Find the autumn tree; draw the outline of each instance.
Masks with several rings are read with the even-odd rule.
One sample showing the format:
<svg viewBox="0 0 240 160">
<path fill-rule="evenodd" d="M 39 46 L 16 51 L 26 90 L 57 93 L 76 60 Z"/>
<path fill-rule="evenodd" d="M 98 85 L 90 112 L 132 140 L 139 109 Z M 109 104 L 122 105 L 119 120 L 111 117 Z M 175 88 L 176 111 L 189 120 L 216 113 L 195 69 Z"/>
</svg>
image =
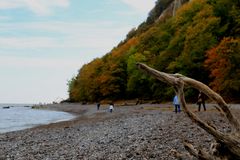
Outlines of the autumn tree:
<svg viewBox="0 0 240 160">
<path fill-rule="evenodd" d="M 230 97 L 235 98 L 239 95 L 240 91 L 240 70 L 239 66 L 240 62 L 240 38 L 236 38 L 236 39 L 229 37 L 228 38 L 224 38 L 219 45 L 211 49 L 207 52 L 207 58 L 205 61 L 205 67 L 210 70 L 210 77 L 214 79 L 213 80 L 210 84 L 211 87 L 216 91 L 222 94 L 222 95 Z"/>
<path fill-rule="evenodd" d="M 138 39 L 134 37 L 133 37 L 119 47 L 114 49 L 107 55 L 103 57 L 104 65 L 102 72 L 99 78 L 98 83 L 100 87 L 100 91 L 103 98 L 110 99 L 117 99 L 124 98 L 126 95 L 127 81 L 127 61 L 129 54 L 128 50 L 129 51 L 131 47 L 136 45 L 138 43 Z"/>
<path fill-rule="evenodd" d="M 237 61 L 236 54 L 230 53 L 221 60 L 222 65 L 225 64 L 229 66 L 223 69 L 232 68 L 225 72 L 222 78 L 218 80 L 219 76 L 215 76 L 216 68 L 212 66 L 222 66 L 216 63 L 212 57 L 216 56 L 209 53 L 219 50 L 226 50 L 229 44 L 236 44 L 240 35 L 240 8 L 239 0 L 191 0 L 178 9 L 174 17 L 169 17 L 162 21 L 157 20 L 162 11 L 167 8 L 174 0 L 158 0 L 155 7 L 149 13 L 148 19 L 142 23 L 137 28 L 131 29 L 124 40 L 123 40 L 107 54 L 100 58 L 96 59 L 85 65 L 79 70 L 79 74 L 70 81 L 69 86 L 69 91 L 70 99 L 77 101 L 87 100 L 88 101 L 94 101 L 98 99 L 119 99 L 141 97 L 145 97 L 164 100 L 169 100 L 173 93 L 171 89 L 151 78 L 144 76 L 136 69 L 132 65 L 137 61 L 146 63 L 159 70 L 170 73 L 181 73 L 203 82 L 207 84 L 211 83 L 211 86 L 227 95 L 238 93 L 237 82 L 235 77 L 238 77 L 238 69 L 234 69 L 233 64 L 238 64 L 229 59 L 233 54 Z M 225 49 L 220 49 L 224 46 L 222 41 L 223 37 L 233 37 L 234 43 L 225 41 Z M 194 91 L 190 90 L 185 92 L 186 98 L 196 96 Z M 219 83 L 225 83 L 222 88 L 217 87 Z M 229 88 L 227 93 L 224 86 L 228 86 L 232 84 Z M 237 48 L 230 47 L 233 51 L 237 53 Z M 205 64 L 206 58 L 210 62 Z M 211 72 L 211 77 L 208 76 Z"/>
<path fill-rule="evenodd" d="M 68 84 L 69 99 L 70 102 L 78 102 L 80 98 L 80 93 L 78 87 L 79 89 L 79 84 L 77 80 L 77 77 L 73 77 L 70 81 L 69 79 L 67 86 Z"/>
</svg>

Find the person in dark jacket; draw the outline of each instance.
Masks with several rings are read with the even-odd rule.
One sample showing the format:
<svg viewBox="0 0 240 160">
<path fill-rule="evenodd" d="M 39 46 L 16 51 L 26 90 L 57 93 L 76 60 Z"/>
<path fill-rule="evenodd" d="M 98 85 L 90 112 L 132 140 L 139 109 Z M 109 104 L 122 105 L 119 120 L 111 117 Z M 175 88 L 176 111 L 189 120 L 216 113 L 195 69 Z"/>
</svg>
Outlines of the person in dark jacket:
<svg viewBox="0 0 240 160">
<path fill-rule="evenodd" d="M 101 109 L 100 108 L 100 104 L 101 105 L 99 101 L 97 104 L 97 110 Z"/>
<path fill-rule="evenodd" d="M 198 106 L 198 111 L 202 110 L 201 109 L 201 104 L 203 106 L 204 110 L 205 111 L 206 111 L 205 100 L 206 100 L 206 96 L 200 91 L 199 93 L 197 102 Z"/>
</svg>

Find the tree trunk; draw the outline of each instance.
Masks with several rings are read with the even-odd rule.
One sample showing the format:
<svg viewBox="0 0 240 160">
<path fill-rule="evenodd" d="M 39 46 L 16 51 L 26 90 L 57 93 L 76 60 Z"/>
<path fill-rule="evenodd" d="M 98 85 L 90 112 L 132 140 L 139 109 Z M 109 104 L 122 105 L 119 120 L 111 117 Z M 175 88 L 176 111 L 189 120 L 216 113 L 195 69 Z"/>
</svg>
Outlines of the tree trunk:
<svg viewBox="0 0 240 160">
<path fill-rule="evenodd" d="M 231 159 L 240 159 L 240 124 L 236 117 L 232 114 L 228 106 L 221 96 L 209 88 L 209 87 L 202 83 L 193 79 L 184 76 L 179 74 L 169 74 L 162 72 L 160 72 L 147 66 L 147 65 L 141 63 L 137 63 L 138 69 L 142 70 L 161 81 L 170 85 L 174 87 L 180 100 L 181 105 L 183 108 L 186 114 L 191 120 L 210 134 L 215 137 L 216 143 L 212 149 L 216 152 L 207 152 L 203 150 L 196 150 L 192 145 L 188 143 L 184 143 L 185 147 L 189 152 L 191 154 L 196 157 L 200 159 L 220 160 Z M 226 134 L 219 131 L 214 127 L 208 124 L 203 121 L 192 112 L 188 108 L 185 99 L 184 92 L 183 90 L 185 86 L 192 87 L 202 92 L 218 104 L 221 109 L 220 110 L 226 117 L 232 129 L 231 133 Z M 215 154 L 213 154 L 218 152 L 222 154 Z M 224 153 L 223 149 L 224 147 Z"/>
</svg>

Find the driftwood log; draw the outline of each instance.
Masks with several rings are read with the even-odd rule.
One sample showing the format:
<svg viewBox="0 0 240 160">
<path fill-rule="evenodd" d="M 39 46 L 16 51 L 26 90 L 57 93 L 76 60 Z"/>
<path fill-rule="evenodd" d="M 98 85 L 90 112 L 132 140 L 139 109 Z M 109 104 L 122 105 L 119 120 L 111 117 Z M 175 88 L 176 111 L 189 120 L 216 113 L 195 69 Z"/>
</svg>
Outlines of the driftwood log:
<svg viewBox="0 0 240 160">
<path fill-rule="evenodd" d="M 210 160 L 228 160 L 232 159 L 234 160 L 240 159 L 240 124 L 238 120 L 231 112 L 227 104 L 220 95 L 213 91 L 206 85 L 200 82 L 180 74 L 169 74 L 162 72 L 156 70 L 146 65 L 141 63 L 137 63 L 138 68 L 141 70 L 163 82 L 173 86 L 179 98 L 182 107 L 183 107 L 184 111 L 189 118 L 195 123 L 215 138 L 216 142 L 212 143 L 212 144 L 208 152 L 204 149 L 196 150 L 193 145 L 188 142 L 184 142 L 184 147 L 190 154 L 199 159 Z M 198 116 L 188 109 L 185 99 L 183 88 L 187 86 L 192 87 L 202 92 L 218 104 L 220 113 L 223 113 L 231 126 L 231 133 L 223 133 L 217 130 L 216 128 L 200 119 Z"/>
</svg>

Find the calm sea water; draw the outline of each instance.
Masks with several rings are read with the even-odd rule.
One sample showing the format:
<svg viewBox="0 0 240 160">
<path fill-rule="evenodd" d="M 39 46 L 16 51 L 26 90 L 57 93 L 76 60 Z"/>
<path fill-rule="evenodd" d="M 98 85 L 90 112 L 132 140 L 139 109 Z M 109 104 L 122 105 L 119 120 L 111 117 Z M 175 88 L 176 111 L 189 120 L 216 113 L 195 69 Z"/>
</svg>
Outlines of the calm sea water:
<svg viewBox="0 0 240 160">
<path fill-rule="evenodd" d="M 74 118 L 74 115 L 64 112 L 45 110 L 33 109 L 30 107 L 25 107 L 31 105 L 21 105 L 13 104 L 15 105 L 7 104 L 0 104 L 0 133 L 4 133 L 7 132 L 20 130 L 28 128 L 31 128 L 38 125 L 47 124 L 60 121 L 69 120 Z M 5 109 L 3 108 L 7 106 L 11 106 L 10 107 L 9 109 Z"/>
</svg>

